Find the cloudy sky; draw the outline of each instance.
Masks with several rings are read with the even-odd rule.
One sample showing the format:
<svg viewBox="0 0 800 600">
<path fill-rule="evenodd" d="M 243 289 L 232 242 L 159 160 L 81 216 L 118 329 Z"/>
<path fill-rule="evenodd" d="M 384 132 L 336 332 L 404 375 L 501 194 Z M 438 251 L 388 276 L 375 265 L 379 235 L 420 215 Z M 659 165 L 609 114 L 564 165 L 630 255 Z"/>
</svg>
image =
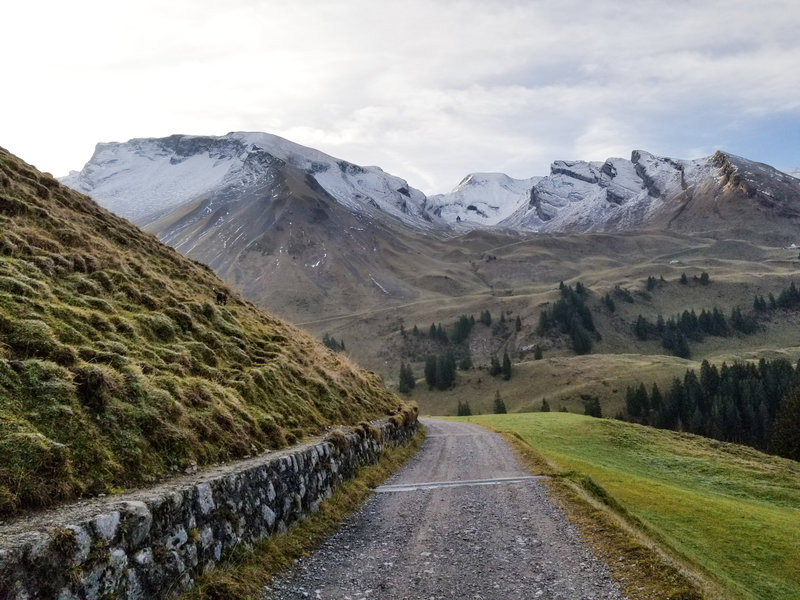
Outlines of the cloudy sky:
<svg viewBox="0 0 800 600">
<path fill-rule="evenodd" d="M 219 135 L 238 130 L 267 131 L 360 164 L 376 164 L 427 192 L 446 192 L 470 171 L 502 171 L 518 178 L 546 174 L 553 159 L 602 160 L 613 155 L 627 157 L 636 148 L 679 158 L 706 156 L 719 148 L 782 168 L 800 167 L 800 3 L 795 0 L 624 0 L 405 0 L 401 2 L 370 0 L 182 0 L 28 1 L 7 3 L 2 12 L 3 91 L 0 95 L 0 145 L 55 176 L 83 167 L 96 143 L 179 133 Z"/>
</svg>

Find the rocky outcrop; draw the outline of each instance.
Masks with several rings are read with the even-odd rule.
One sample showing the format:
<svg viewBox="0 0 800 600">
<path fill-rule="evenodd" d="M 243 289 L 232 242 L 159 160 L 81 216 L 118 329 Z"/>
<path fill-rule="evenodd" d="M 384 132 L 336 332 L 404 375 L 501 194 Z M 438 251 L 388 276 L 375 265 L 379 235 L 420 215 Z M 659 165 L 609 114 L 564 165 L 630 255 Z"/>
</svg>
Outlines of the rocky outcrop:
<svg viewBox="0 0 800 600">
<path fill-rule="evenodd" d="M 65 522 L 47 529 L 3 535 L 0 541 L 0 600 L 31 599 L 90 600 L 103 598 L 128 599 L 148 599 L 174 595 L 192 585 L 195 578 L 219 562 L 234 545 L 247 545 L 281 531 L 318 509 L 319 502 L 329 496 L 336 485 L 352 476 L 358 467 L 376 462 L 385 447 L 406 442 L 417 430 L 416 413 L 408 411 L 374 425 L 365 424 L 348 432 L 335 431 L 323 441 L 302 445 L 290 451 L 249 462 L 246 468 L 199 480 L 182 489 L 108 502 L 104 512 L 76 522 Z"/>
</svg>

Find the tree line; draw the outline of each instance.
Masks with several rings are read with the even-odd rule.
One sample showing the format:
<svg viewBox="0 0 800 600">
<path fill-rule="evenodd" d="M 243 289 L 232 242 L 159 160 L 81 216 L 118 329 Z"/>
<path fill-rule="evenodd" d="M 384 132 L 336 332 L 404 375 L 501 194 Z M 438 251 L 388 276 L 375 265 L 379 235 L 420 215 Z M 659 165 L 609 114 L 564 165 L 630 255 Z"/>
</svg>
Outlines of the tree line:
<svg viewBox="0 0 800 600">
<path fill-rule="evenodd" d="M 633 327 L 634 333 L 639 340 L 660 340 L 663 347 L 676 356 L 687 359 L 691 353 L 689 341 L 702 342 L 706 335 L 721 337 L 727 337 L 738 331 L 746 336 L 754 333 L 760 328 L 759 317 L 766 312 L 781 309 L 788 310 L 800 308 L 800 291 L 792 281 L 789 286 L 781 291 L 776 298 L 771 292 L 765 300 L 764 295 L 754 295 L 753 309 L 745 313 L 739 305 L 732 308 L 728 318 L 721 309 L 715 307 L 709 310 L 703 309 L 699 315 L 692 311 L 684 310 L 682 314 L 671 317 L 665 321 L 662 315 L 658 315 L 655 324 L 639 314 Z M 702 284 L 708 284 L 707 273 L 703 272 L 698 281 Z"/>
<path fill-rule="evenodd" d="M 581 282 L 577 282 L 574 289 L 570 286 L 566 285 L 562 281 L 559 286 L 561 297 L 548 309 L 541 311 L 538 328 L 538 333 L 543 336 L 555 331 L 570 336 L 572 347 L 576 354 L 586 354 L 590 352 L 593 344 L 593 337 L 599 337 L 594 324 L 590 308 L 586 303 L 588 291 Z"/>
<path fill-rule="evenodd" d="M 800 364 L 795 367 L 786 359 L 765 360 L 761 359 L 758 364 L 739 362 L 730 365 L 723 363 L 720 369 L 705 360 L 701 363 L 699 375 L 692 369 L 687 370 L 683 378 L 675 378 L 663 394 L 656 383 L 649 388 L 643 383 L 626 389 L 626 413 L 620 416 L 626 420 L 660 428 L 689 432 L 723 441 L 743 444 L 798 460 L 800 456 Z"/>
<path fill-rule="evenodd" d="M 753 313 L 743 313 L 740 307 L 736 306 L 731 311 L 730 317 L 726 318 L 724 312 L 716 307 L 708 311 L 703 309 L 699 315 L 693 310 L 684 310 L 682 314 L 671 317 L 665 321 L 662 315 L 658 315 L 654 324 L 640 314 L 634 324 L 633 329 L 635 336 L 640 340 L 660 339 L 662 346 L 676 356 L 688 359 L 691 353 L 688 341 L 702 342 L 706 335 L 722 337 L 730 336 L 735 330 L 745 334 L 753 334 L 758 328 L 758 321 Z"/>
</svg>

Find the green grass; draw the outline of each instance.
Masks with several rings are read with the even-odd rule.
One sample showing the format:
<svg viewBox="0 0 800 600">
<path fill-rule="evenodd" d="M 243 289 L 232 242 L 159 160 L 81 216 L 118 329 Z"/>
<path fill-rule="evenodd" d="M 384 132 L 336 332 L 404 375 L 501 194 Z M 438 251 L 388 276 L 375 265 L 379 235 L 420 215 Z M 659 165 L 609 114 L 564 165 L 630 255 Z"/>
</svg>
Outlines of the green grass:
<svg viewBox="0 0 800 600">
<path fill-rule="evenodd" d="M 800 598 L 800 465 L 795 462 L 763 454 L 746 447 L 614 421 L 563 413 L 535 413 L 477 416 L 466 419 L 505 432 L 514 432 L 563 470 L 575 472 L 575 477 L 587 476 L 617 504 L 650 535 L 707 576 L 717 581 L 731 598 L 778 599 Z"/>
<path fill-rule="evenodd" d="M 286 445 L 332 423 L 354 424 L 397 408 L 400 400 L 385 389 L 377 375 L 358 369 L 345 358 L 330 352 L 301 331 L 265 313 L 230 290 L 227 306 L 215 305 L 215 289 L 227 289 L 208 267 L 186 258 L 82 196 L 0 149 L 0 516 L 79 497 L 147 484 L 193 463 L 207 465 Z"/>
</svg>

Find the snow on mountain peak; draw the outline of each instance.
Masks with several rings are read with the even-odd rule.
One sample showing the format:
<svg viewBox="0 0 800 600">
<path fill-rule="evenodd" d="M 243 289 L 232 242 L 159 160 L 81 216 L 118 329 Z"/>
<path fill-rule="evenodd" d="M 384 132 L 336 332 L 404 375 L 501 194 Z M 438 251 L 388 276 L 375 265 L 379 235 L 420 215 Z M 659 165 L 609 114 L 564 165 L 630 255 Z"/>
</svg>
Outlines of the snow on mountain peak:
<svg viewBox="0 0 800 600">
<path fill-rule="evenodd" d="M 353 211 L 361 213 L 382 212 L 418 227 L 429 227 L 433 219 L 425 210 L 425 194 L 411 187 L 404 179 L 387 174 L 377 167 L 363 167 L 335 158 L 315 149 L 308 148 L 271 134 L 251 132 L 232 132 L 222 137 L 175 135 L 165 138 L 133 139 L 124 143 L 98 143 L 94 155 L 82 170 L 63 179 L 65 184 L 91 196 L 107 208 L 136 222 L 145 222 L 154 216 L 224 189 L 233 190 L 255 185 L 263 186 L 270 165 L 276 160 L 308 172 L 328 194 Z"/>
<path fill-rule="evenodd" d="M 106 207 L 143 225 L 182 205 L 203 199 L 211 207 L 247 197 L 273 197 L 288 190 L 278 187 L 287 176 L 313 178 L 320 190 L 356 215 L 380 221 L 388 216 L 419 230 L 441 231 L 499 227 L 528 231 L 555 232 L 609 231 L 634 228 L 660 221 L 658 215 L 670 213 L 699 189 L 735 181 L 754 193 L 784 197 L 784 192 L 771 191 L 776 182 L 794 189 L 796 180 L 765 165 L 720 152 L 711 157 L 692 160 L 678 160 L 639 150 L 632 151 L 630 158 L 609 158 L 604 161 L 554 160 L 549 176 L 516 179 L 502 173 L 478 172 L 467 175 L 451 192 L 427 197 L 402 179 L 373 166 L 359 166 L 268 133 L 233 132 L 221 137 L 176 135 L 158 139 L 134 139 L 127 142 L 98 144 L 93 156 L 80 173 L 73 172 L 63 180 L 68 185 L 90 195 Z"/>
<path fill-rule="evenodd" d="M 515 179 L 503 173 L 473 173 L 466 176 L 450 193 L 434 195 L 428 198 L 428 206 L 431 211 L 451 225 L 459 223 L 464 225 L 491 226 L 496 225 L 527 204 L 531 187 L 541 178 Z"/>
</svg>

